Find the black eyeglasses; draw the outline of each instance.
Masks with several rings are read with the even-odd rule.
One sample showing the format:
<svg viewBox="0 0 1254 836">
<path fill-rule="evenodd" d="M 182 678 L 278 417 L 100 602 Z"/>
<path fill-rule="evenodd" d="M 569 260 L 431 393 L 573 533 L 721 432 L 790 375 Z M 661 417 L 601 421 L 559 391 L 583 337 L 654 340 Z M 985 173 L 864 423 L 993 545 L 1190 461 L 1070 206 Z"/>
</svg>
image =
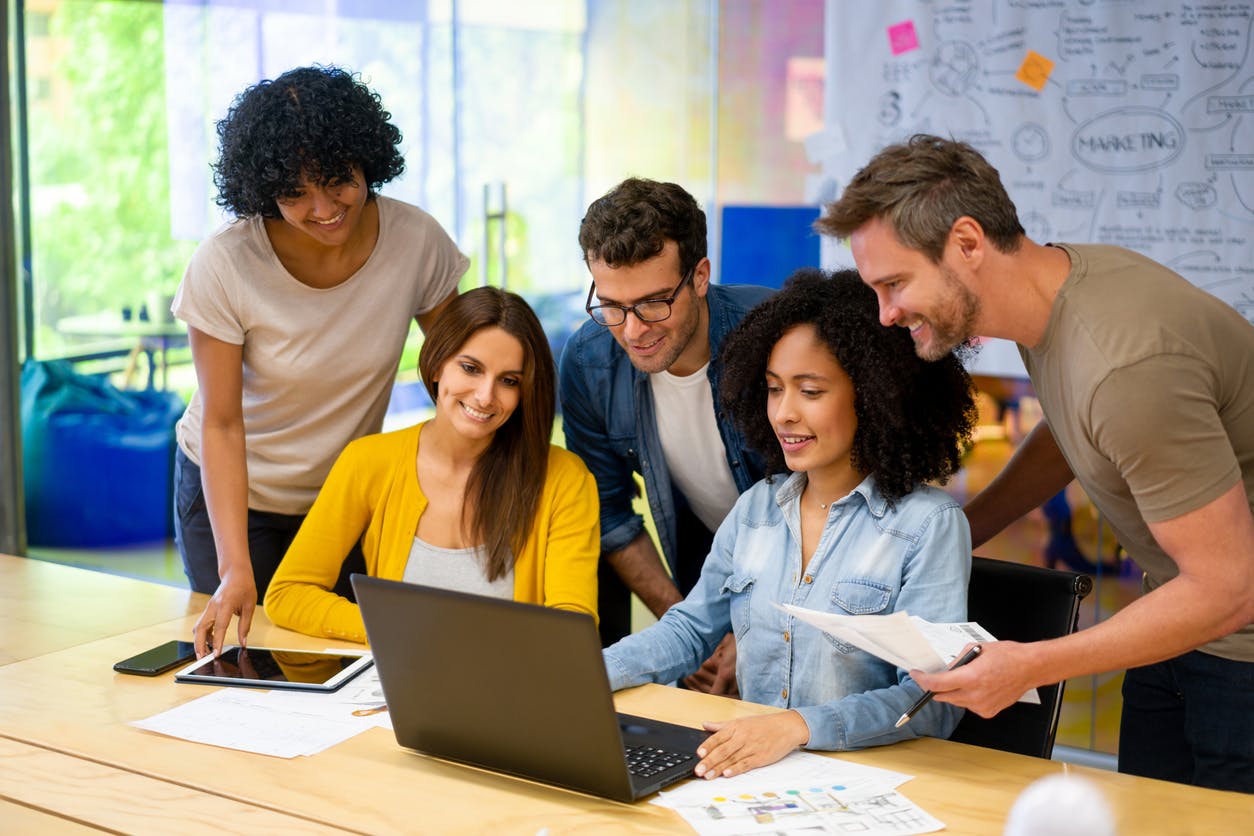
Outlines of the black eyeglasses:
<svg viewBox="0 0 1254 836">
<path fill-rule="evenodd" d="M 605 327 L 614 327 L 624 323 L 630 310 L 641 322 L 657 322 L 665 320 L 671 315 L 673 303 L 686 283 L 694 277 L 695 265 L 682 279 L 668 298 L 651 299 L 643 300 L 631 305 L 607 304 L 592 305 L 595 282 L 590 286 L 585 309 L 595 322 Z"/>
</svg>

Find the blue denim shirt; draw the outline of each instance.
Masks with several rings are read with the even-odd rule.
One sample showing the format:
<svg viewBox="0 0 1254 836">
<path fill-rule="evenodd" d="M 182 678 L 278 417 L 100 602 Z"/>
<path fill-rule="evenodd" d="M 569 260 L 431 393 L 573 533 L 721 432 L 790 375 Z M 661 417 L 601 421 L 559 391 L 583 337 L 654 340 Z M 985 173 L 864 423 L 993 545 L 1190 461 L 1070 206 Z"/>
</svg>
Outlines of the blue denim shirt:
<svg viewBox="0 0 1254 836">
<path fill-rule="evenodd" d="M 671 682 L 699 667 L 730 627 L 737 638 L 737 681 L 743 699 L 798 711 L 811 730 L 807 748 L 822 750 L 857 749 L 919 736 L 948 737 L 958 723 L 962 709 L 933 701 L 900 730 L 893 727 L 898 718 L 922 693 L 907 672 L 833 638 L 774 606 L 784 603 L 841 614 L 886 614 L 902 610 L 935 622 L 965 621 L 971 550 L 970 530 L 960 505 L 939 489 L 921 486 L 891 507 L 870 477 L 830 508 L 823 532 L 804 575 L 801 571 L 799 499 L 806 484 L 805 474 L 793 474 L 786 479 L 764 480 L 745 493 L 720 527 L 698 583 L 684 601 L 672 607 L 657 624 L 621 640 L 603 652 L 612 688 L 619 689 L 649 682 Z"/>
<path fill-rule="evenodd" d="M 560 391 L 566 447 L 581 457 L 596 479 L 600 501 L 602 554 L 625 548 L 643 529 L 643 519 L 631 507 L 637 491 L 632 472 L 641 473 L 663 555 L 674 575 L 677 561 L 676 502 L 657 427 L 648 375 L 636 369 L 608 329 L 588 319 L 564 347 L 560 365 Z M 770 288 L 747 285 L 710 285 L 707 295 L 711 357 L 717 357 L 723 337 L 742 320 L 750 308 L 774 293 Z M 743 492 L 765 475 L 760 458 L 749 450 L 743 437 L 730 420 L 719 420 L 719 430 L 737 491 Z M 708 371 L 717 414 L 720 384 L 716 363 L 712 362 Z"/>
</svg>

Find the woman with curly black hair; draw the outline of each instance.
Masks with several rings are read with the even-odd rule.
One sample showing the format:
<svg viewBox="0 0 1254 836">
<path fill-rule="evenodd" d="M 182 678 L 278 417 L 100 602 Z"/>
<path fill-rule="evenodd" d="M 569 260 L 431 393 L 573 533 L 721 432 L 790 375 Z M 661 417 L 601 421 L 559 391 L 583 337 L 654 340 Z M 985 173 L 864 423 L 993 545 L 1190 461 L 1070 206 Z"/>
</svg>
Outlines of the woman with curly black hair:
<svg viewBox="0 0 1254 836">
<path fill-rule="evenodd" d="M 244 90 L 217 126 L 221 153 L 213 171 L 220 204 L 238 217 L 201 242 L 177 291 L 172 312 L 186 322 L 199 386 L 177 428 L 175 537 L 192 589 L 214 596 L 194 629 L 198 655 L 225 645 L 231 620 L 238 615 L 238 640 L 244 645 L 252 613 L 338 454 L 350 440 L 380 430 L 406 336 L 415 318 L 425 331 L 455 294 L 469 262 L 435 220 L 419 208 L 378 195 L 376 190 L 402 173 L 401 135 L 376 94 L 343 69 L 316 66 L 295 69 Z"/>
<path fill-rule="evenodd" d="M 613 688 L 672 681 L 697 667 L 730 628 L 738 646 L 737 679 L 743 698 L 789 710 L 707 726 L 713 733 L 698 751 L 697 775 L 729 776 L 776 761 L 794 749 L 845 750 L 885 744 L 916 736 L 948 737 L 962 711 L 933 701 L 900 729 L 895 722 L 922 693 L 907 672 L 802 623 L 776 605 L 790 604 L 847 615 L 887 614 L 903 610 L 934 622 L 965 621 L 971 545 L 969 527 L 959 504 L 926 481 L 943 481 L 957 469 L 975 417 L 971 381 L 955 354 L 930 363 L 917 358 L 908 332 L 880 325 L 876 297 L 853 270 L 828 274 L 810 268 L 794 274 L 780 292 L 752 310 L 722 344 L 723 406 L 775 473 L 744 493 L 718 531 L 696 588 L 654 625 L 606 649 L 605 660 Z"/>
</svg>

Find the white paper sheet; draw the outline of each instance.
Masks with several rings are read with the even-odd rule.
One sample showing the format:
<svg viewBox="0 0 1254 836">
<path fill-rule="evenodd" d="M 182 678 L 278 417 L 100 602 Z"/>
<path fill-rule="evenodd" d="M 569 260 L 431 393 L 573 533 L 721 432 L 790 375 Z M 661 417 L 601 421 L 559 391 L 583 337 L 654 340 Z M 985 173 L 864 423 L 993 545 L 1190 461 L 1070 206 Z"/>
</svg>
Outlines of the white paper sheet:
<svg viewBox="0 0 1254 836">
<path fill-rule="evenodd" d="M 256 691 L 239 688 L 223 688 L 157 715 L 130 723 L 134 727 L 194 742 L 285 758 L 315 754 L 379 724 L 379 715 L 352 717 L 350 708 L 341 706 L 340 717 L 294 710 L 288 702 L 271 698 L 275 692 Z"/>
<path fill-rule="evenodd" d="M 675 810 L 702 836 L 730 836 L 734 834 L 826 834 L 856 832 L 860 834 L 902 834 L 929 833 L 945 826 L 895 789 L 912 776 L 806 752 L 794 752 L 779 762 L 732 778 L 705 780 L 695 779 L 658 795 L 652 802 Z"/>
<path fill-rule="evenodd" d="M 930 673 L 944 670 L 970 642 L 996 642 L 995 637 L 976 622 L 933 623 L 901 611 L 885 615 L 850 616 L 836 614 L 784 604 L 777 605 L 788 613 L 842 641 L 874 655 L 904 670 L 919 670 Z M 1040 704 L 1037 689 L 1032 689 L 1019 698 L 1020 702 Z"/>
</svg>

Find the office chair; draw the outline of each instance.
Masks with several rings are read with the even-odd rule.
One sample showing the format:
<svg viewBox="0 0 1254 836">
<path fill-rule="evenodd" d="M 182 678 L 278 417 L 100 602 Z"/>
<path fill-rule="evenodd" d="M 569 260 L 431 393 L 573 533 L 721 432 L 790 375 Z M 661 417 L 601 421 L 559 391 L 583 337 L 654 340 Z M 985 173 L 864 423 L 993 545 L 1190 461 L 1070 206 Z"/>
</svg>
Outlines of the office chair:
<svg viewBox="0 0 1254 836">
<path fill-rule="evenodd" d="M 977 622 L 997 638 L 1025 642 L 1061 637 L 1077 630 L 1079 602 L 1092 590 L 1092 579 L 1087 575 L 977 556 L 973 558 L 968 600 L 969 619 Z M 1041 699 L 1041 705 L 1018 702 L 991 718 L 985 719 L 968 710 L 949 740 L 1049 759 L 1053 749 L 1065 682 L 1037 688 Z"/>
</svg>

